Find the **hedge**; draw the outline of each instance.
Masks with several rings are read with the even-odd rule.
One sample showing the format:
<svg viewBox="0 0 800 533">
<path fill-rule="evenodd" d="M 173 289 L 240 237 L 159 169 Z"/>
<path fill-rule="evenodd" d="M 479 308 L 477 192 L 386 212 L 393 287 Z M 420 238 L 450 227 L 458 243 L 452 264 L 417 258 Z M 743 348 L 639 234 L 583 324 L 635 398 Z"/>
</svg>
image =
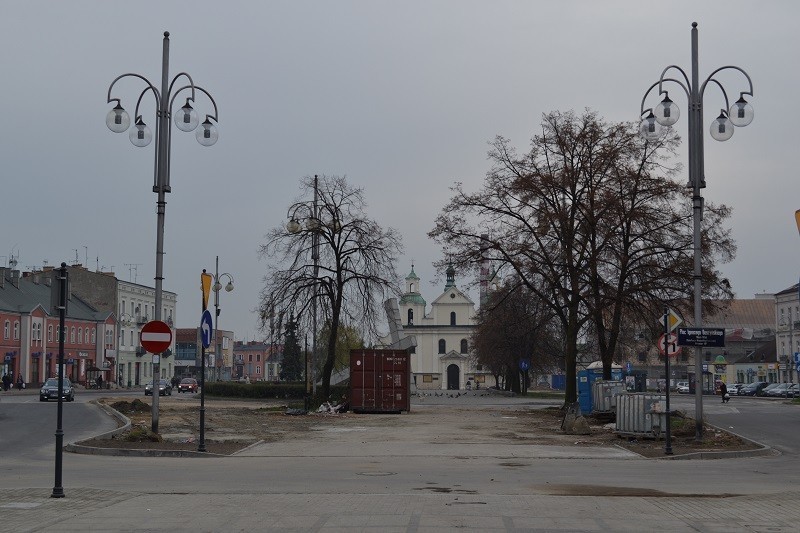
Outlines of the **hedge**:
<svg viewBox="0 0 800 533">
<path fill-rule="evenodd" d="M 258 382 L 246 383 L 219 381 L 219 382 L 205 382 L 205 393 L 210 396 L 219 397 L 236 398 L 269 399 L 303 400 L 306 388 L 305 382 L 283 382 L 279 383 L 267 382 Z M 332 401 L 337 402 L 341 397 L 349 395 L 349 386 L 336 385 L 330 387 L 330 398 L 318 398 L 318 403 L 325 401 Z M 320 391 L 318 386 L 318 396 Z"/>
</svg>

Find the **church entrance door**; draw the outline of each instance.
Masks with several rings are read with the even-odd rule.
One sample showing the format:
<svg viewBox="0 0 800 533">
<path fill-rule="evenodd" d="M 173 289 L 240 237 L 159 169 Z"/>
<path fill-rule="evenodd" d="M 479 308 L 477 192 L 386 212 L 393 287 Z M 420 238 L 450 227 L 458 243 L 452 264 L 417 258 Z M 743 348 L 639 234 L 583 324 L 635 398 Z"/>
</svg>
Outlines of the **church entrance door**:
<svg viewBox="0 0 800 533">
<path fill-rule="evenodd" d="M 460 373 L 458 365 L 454 364 L 450 364 L 447 368 L 447 390 L 458 390 L 460 383 Z"/>
</svg>

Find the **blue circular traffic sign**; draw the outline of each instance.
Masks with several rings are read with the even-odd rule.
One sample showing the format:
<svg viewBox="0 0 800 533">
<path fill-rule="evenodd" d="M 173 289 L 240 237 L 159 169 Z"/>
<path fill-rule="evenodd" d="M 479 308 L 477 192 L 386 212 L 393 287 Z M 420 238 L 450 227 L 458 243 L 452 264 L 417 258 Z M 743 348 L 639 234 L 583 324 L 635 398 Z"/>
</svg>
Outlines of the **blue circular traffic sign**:
<svg viewBox="0 0 800 533">
<path fill-rule="evenodd" d="M 208 348 L 211 344 L 213 329 L 213 325 L 212 316 L 209 310 L 204 310 L 201 319 L 201 323 L 200 327 L 201 331 L 201 341 L 204 348 Z"/>
</svg>

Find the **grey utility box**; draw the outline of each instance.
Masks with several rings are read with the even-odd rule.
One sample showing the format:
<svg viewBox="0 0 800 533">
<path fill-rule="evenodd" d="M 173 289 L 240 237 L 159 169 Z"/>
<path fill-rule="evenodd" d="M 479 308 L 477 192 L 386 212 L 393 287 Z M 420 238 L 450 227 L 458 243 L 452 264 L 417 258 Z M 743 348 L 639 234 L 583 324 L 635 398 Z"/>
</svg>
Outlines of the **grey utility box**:
<svg viewBox="0 0 800 533">
<path fill-rule="evenodd" d="M 619 434 L 632 435 L 659 438 L 666 428 L 666 399 L 664 395 L 653 393 L 622 393 L 617 396 L 617 410 L 615 432 Z"/>
<path fill-rule="evenodd" d="M 609 380 L 609 381 L 597 380 L 592 383 L 592 401 L 593 413 L 612 413 L 616 411 L 617 405 L 617 395 L 625 391 L 625 383 L 622 381 Z"/>
</svg>

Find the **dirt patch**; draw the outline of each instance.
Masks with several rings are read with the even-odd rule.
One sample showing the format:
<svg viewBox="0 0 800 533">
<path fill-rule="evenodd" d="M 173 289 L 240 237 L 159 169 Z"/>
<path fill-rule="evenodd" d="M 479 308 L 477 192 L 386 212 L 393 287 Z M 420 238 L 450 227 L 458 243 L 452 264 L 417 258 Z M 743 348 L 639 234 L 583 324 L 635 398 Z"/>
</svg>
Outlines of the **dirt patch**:
<svg viewBox="0 0 800 533">
<path fill-rule="evenodd" d="M 277 401 L 206 400 L 204 432 L 206 448 L 211 453 L 231 454 L 257 441 L 274 442 L 301 439 L 325 440 L 335 446 L 337 433 L 342 434 L 363 431 L 368 428 L 385 428 L 378 438 L 394 441 L 425 433 L 430 443 L 477 442 L 520 445 L 619 446 L 647 457 L 664 457 L 665 441 L 616 435 L 608 421 L 589 417 L 590 435 L 567 435 L 560 429 L 564 414 L 559 408 L 512 408 L 483 406 L 474 408 L 452 407 L 419 408 L 403 414 L 333 414 L 313 413 L 301 416 L 286 415 L 287 406 Z M 199 402 L 162 398 L 159 403 L 159 436 L 162 442 L 155 442 L 147 433 L 151 425 L 151 405 L 138 399 L 108 398 L 101 401 L 124 413 L 131 419 L 134 432 L 110 439 L 83 441 L 90 446 L 142 449 L 197 450 L 199 438 Z M 754 445 L 728 433 L 706 428 L 704 443 L 694 441 L 694 420 L 679 419 L 673 423 L 672 448 L 675 455 L 704 451 L 733 451 L 755 449 Z"/>
</svg>

